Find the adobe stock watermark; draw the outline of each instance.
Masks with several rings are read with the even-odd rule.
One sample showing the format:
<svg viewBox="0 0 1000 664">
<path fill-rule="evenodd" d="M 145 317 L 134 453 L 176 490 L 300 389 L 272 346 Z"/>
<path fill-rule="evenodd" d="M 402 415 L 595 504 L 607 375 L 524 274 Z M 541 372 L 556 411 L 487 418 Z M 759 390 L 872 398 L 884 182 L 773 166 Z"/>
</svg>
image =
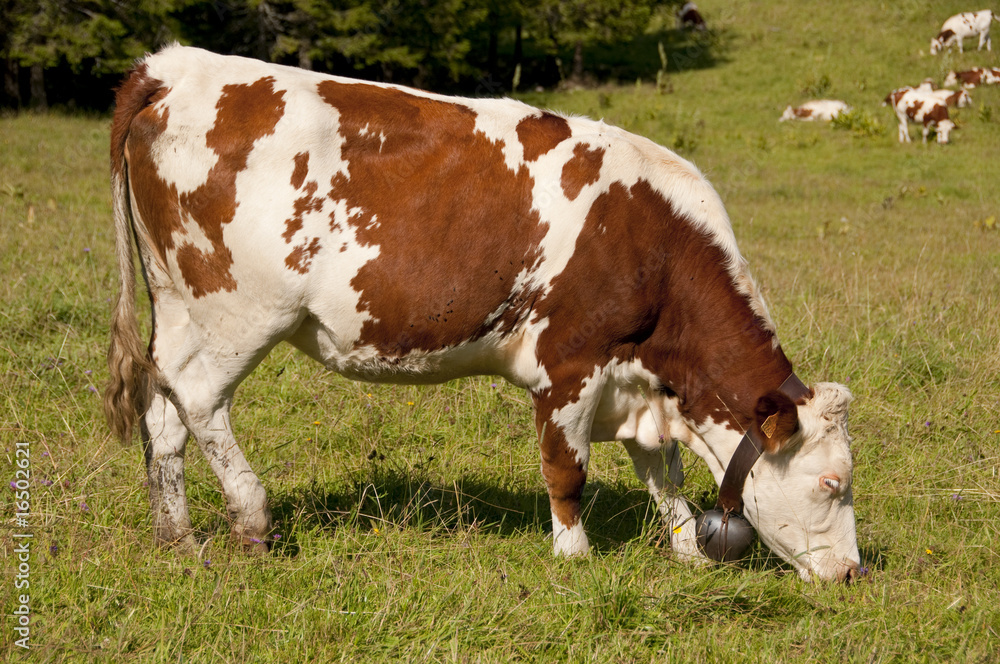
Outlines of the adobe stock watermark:
<svg viewBox="0 0 1000 664">
<path fill-rule="evenodd" d="M 30 443 L 26 441 L 17 441 L 15 451 L 15 473 L 10 485 L 15 490 L 15 517 L 16 529 L 22 531 L 13 533 L 14 543 L 13 554 L 15 558 L 14 593 L 15 607 L 12 614 L 14 619 L 15 645 L 28 650 L 31 632 L 30 587 L 30 549 L 32 533 L 25 531 L 29 528 L 30 506 Z"/>
</svg>

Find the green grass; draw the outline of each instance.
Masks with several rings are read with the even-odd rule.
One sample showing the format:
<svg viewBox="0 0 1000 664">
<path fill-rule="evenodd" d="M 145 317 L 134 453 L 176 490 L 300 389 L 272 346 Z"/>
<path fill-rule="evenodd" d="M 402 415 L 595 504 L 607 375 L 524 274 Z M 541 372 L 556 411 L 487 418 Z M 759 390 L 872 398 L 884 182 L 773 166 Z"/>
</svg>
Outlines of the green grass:
<svg viewBox="0 0 1000 664">
<path fill-rule="evenodd" d="M 983 221 L 1000 214 L 999 118 L 1000 89 L 976 89 L 949 146 L 896 143 L 894 117 L 878 104 L 890 89 L 957 66 L 997 65 L 1000 55 L 974 52 L 931 59 L 926 46 L 945 16 L 967 8 L 954 3 L 833 4 L 705 3 L 701 7 L 727 42 L 714 67 L 670 72 L 671 93 L 658 95 L 652 82 L 525 96 L 530 103 L 603 118 L 673 147 L 700 166 L 722 193 L 739 241 L 768 300 L 784 346 L 803 379 L 845 381 L 857 397 L 852 409 L 859 544 L 871 574 L 850 587 L 804 584 L 761 549 L 738 567 L 692 568 L 674 561 L 626 456 L 617 444 L 596 445 L 584 508 L 595 553 L 587 560 L 557 560 L 550 555 L 548 512 L 527 397 L 486 377 L 427 388 L 357 385 L 325 372 L 285 346 L 277 349 L 239 391 L 232 419 L 242 448 L 267 487 L 282 538 L 268 559 L 248 559 L 229 547 L 220 487 L 193 444 L 189 456 L 188 491 L 195 526 L 206 545 L 199 560 L 153 549 L 140 450 L 110 439 L 93 390 L 103 382 L 107 320 L 115 284 L 107 176 L 107 119 L 52 116 L 0 117 L 0 442 L 8 460 L 3 497 L 0 649 L 14 662 L 15 556 L 12 520 L 15 443 L 31 445 L 31 562 L 32 658 L 41 661 L 182 661 L 984 662 L 1000 660 L 1000 285 L 1000 232 Z M 777 121 L 783 108 L 815 93 L 844 99 L 886 128 L 883 134 Z M 698 504 L 712 488 L 709 474 L 688 454 L 688 496 Z"/>
</svg>

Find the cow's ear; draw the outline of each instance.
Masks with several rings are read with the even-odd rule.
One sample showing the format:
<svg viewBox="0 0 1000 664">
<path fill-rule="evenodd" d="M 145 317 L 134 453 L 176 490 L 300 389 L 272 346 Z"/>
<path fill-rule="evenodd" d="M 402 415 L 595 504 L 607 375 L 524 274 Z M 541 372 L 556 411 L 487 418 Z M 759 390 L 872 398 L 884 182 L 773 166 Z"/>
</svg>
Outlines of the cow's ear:
<svg viewBox="0 0 1000 664">
<path fill-rule="evenodd" d="M 766 452 L 773 453 L 780 451 L 785 447 L 789 440 L 799 430 L 799 422 L 796 404 L 786 395 L 776 390 L 763 395 L 758 401 L 755 410 L 755 419 L 753 425 Z"/>
</svg>

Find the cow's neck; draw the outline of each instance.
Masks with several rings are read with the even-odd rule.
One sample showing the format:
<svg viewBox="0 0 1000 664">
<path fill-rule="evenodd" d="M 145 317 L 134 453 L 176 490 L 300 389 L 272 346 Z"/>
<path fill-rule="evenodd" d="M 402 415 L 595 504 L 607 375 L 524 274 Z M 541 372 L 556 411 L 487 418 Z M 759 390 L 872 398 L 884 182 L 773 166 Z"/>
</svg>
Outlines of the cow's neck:
<svg viewBox="0 0 1000 664">
<path fill-rule="evenodd" d="M 742 434 L 752 421 L 758 399 L 766 393 L 776 390 L 792 371 L 792 367 L 780 347 L 770 341 L 766 343 L 754 343 L 754 339 L 727 337 L 723 343 L 728 343 L 728 362 L 719 362 L 717 356 L 703 356 L 700 362 L 688 368 L 681 396 L 682 414 L 692 422 L 704 423 L 708 420 L 721 424 Z"/>
<path fill-rule="evenodd" d="M 657 365 L 656 372 L 666 388 L 676 394 L 681 414 L 696 429 L 725 427 L 741 435 L 752 420 L 757 400 L 769 391 L 777 390 L 792 371 L 791 364 L 776 341 L 771 325 L 760 317 L 751 305 L 750 296 L 739 291 L 730 277 L 718 273 L 725 269 L 720 261 L 706 261 L 692 278 L 671 278 L 667 294 L 676 304 L 674 316 L 659 325 L 651 340 L 654 357 L 649 358 Z"/>
</svg>

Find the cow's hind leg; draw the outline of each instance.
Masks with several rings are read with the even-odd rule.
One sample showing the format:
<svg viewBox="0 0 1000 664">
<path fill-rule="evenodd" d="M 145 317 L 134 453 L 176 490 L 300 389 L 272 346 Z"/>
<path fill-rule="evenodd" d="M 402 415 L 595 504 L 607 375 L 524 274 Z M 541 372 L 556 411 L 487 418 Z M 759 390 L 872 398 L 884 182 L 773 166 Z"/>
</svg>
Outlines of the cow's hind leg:
<svg viewBox="0 0 1000 664">
<path fill-rule="evenodd" d="M 898 139 L 900 143 L 910 142 L 908 123 L 906 116 L 899 117 L 898 132 Z"/>
<path fill-rule="evenodd" d="M 189 432 L 182 422 L 175 407 L 159 389 L 155 389 L 141 425 L 148 481 L 148 486 L 155 543 L 162 545 L 174 545 L 192 552 L 196 545 L 192 532 L 185 492 L 184 469 L 184 454 Z"/>
<path fill-rule="evenodd" d="M 230 413 L 233 394 L 238 384 L 256 365 L 261 357 L 254 357 L 252 350 L 222 359 L 210 351 L 202 351 L 195 356 L 173 382 L 173 397 L 179 406 L 180 414 L 222 485 L 232 537 L 250 551 L 265 552 L 271 535 L 272 521 L 264 487 L 248 463 L 237 443 L 231 426 Z"/>
<path fill-rule="evenodd" d="M 692 513 L 687 503 L 678 493 L 684 479 L 683 466 L 677 441 L 672 441 L 662 444 L 656 441 L 648 445 L 641 444 L 634 439 L 628 439 L 622 441 L 631 458 L 637 477 L 645 484 L 661 515 L 671 532 L 671 547 L 681 560 L 704 558 L 697 545 L 695 525 Z"/>
<path fill-rule="evenodd" d="M 235 439 L 230 421 L 232 397 L 237 387 L 280 339 L 282 327 L 277 323 L 264 330 L 246 322 L 235 323 L 209 333 L 187 316 L 187 311 L 167 311 L 172 301 L 174 307 L 184 306 L 164 292 L 157 302 L 153 359 L 159 371 L 157 379 L 163 394 L 169 396 L 169 404 L 163 411 L 163 430 L 171 433 L 152 438 L 151 452 L 157 471 L 165 467 L 168 489 L 163 489 L 164 481 L 156 484 L 161 510 L 167 496 L 179 497 L 175 504 L 183 506 L 183 461 L 182 426 L 194 437 L 222 486 L 233 537 L 246 548 L 261 552 L 266 551 L 272 528 L 264 487 L 249 465 Z M 168 523 L 175 529 L 191 528 L 184 508 L 182 520 L 180 510 Z M 172 327 L 163 323 L 168 320 L 185 322 Z M 223 321 L 235 320 L 235 316 L 223 316 Z M 156 402 L 166 403 L 162 397 Z"/>
</svg>

